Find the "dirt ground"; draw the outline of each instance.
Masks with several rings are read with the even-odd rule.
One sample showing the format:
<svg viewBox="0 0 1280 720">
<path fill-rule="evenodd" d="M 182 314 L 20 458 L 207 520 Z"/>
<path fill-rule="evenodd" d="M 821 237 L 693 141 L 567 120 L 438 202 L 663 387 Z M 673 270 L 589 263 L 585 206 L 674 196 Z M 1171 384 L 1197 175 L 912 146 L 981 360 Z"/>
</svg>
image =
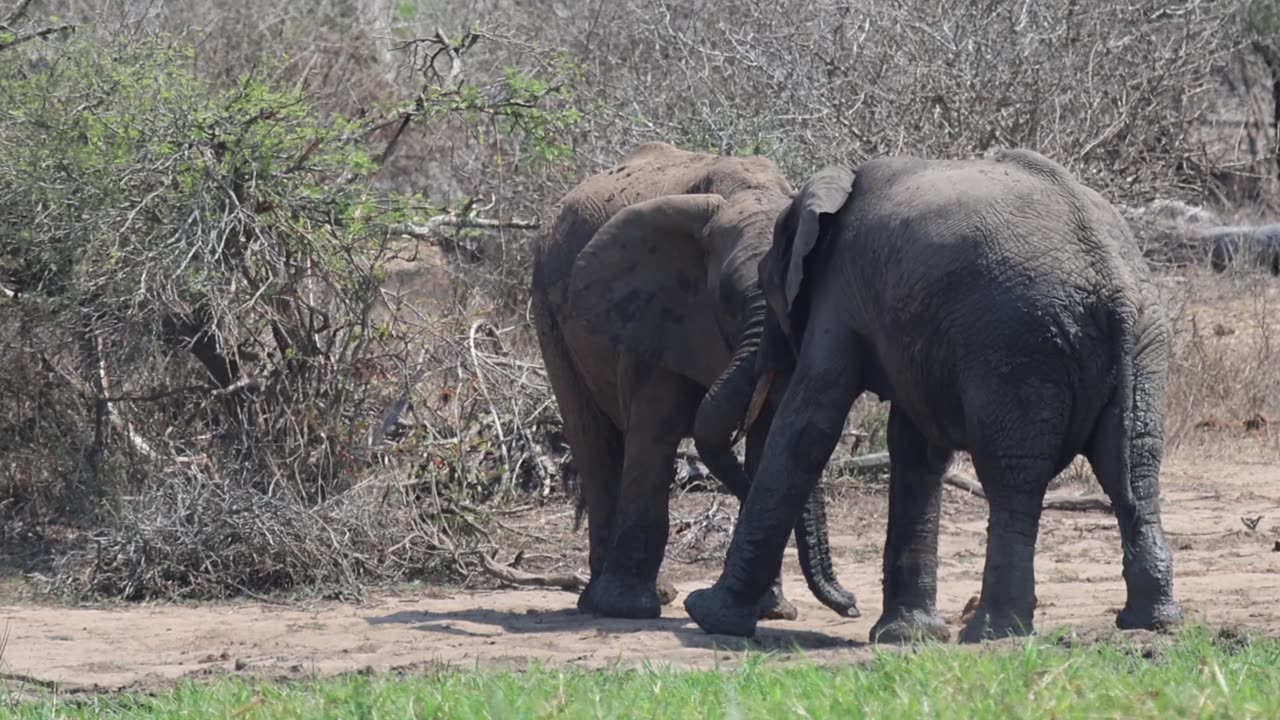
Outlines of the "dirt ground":
<svg viewBox="0 0 1280 720">
<path fill-rule="evenodd" d="M 788 655 L 798 650 L 823 663 L 866 657 L 868 632 L 880 609 L 879 574 L 886 505 L 882 487 L 862 483 L 858 492 L 837 484 L 829 491 L 837 571 L 845 585 L 857 593 L 863 617 L 845 621 L 815 602 L 804 587 L 792 548 L 786 560 L 786 592 L 800 610 L 800 620 L 764 622 L 755 641 L 705 635 L 688 619 L 682 607 L 683 594 L 710 583 L 717 575 L 727 535 L 721 523 L 699 521 L 733 513 L 734 501 L 704 494 L 686 497 L 673 506 L 673 538 L 665 568 L 682 594 L 655 622 L 594 619 L 577 614 L 571 592 L 530 590 L 387 592 L 364 604 L 325 602 L 294 606 L 247 602 L 195 605 L 160 604 L 89 608 L 16 605 L 0 596 L 3 671 L 12 683 L 55 683 L 66 689 L 105 690 L 163 685 L 183 677 L 238 672 L 288 677 L 368 669 L 380 671 L 436 664 L 524 665 L 531 659 L 591 666 L 653 662 L 700 668 L 737 660 L 746 648 Z M 1176 593 L 1191 619 L 1274 632 L 1280 627 L 1280 466 L 1268 462 L 1192 463 L 1167 461 L 1164 476 L 1164 521 L 1175 553 Z M 1123 598 L 1118 531 L 1107 513 L 1046 511 L 1037 555 L 1038 631 L 1065 627 L 1089 632 L 1109 629 Z M 939 605 L 955 632 L 964 604 L 979 591 L 985 540 L 985 501 L 948 487 L 942 524 Z M 544 538 L 568 532 L 571 514 L 521 518 L 529 561 L 548 545 Z M 579 533 L 561 555 L 571 563 L 585 563 L 585 538 Z M 1059 492 L 1093 492 L 1095 488 L 1073 483 Z M 696 544 L 684 536 L 701 532 Z M 1262 516 L 1252 530 L 1245 523 Z"/>
</svg>

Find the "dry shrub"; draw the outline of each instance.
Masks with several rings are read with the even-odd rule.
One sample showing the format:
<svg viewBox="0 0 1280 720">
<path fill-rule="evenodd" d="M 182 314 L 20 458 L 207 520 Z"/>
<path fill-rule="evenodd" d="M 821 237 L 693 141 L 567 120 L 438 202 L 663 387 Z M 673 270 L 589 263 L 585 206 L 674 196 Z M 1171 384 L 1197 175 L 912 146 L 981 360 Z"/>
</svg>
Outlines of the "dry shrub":
<svg viewBox="0 0 1280 720">
<path fill-rule="evenodd" d="M 266 63 L 226 84 L 195 75 L 190 48 L 170 38 L 103 39 L 88 35 L 25 57 L 0 52 L 0 235 L 17 240 L 0 246 L 0 351 L 12 365 L 11 381 L 1 383 L 0 497 L 5 545 L 57 532 L 70 546 L 59 587 L 85 595 L 186 596 L 356 582 L 443 567 L 464 575 L 484 532 L 476 519 L 528 487 L 549 488 L 558 471 L 539 420 L 550 405 L 539 366 L 510 356 L 510 331 L 484 318 L 499 315 L 484 280 L 462 282 L 437 317 L 408 312 L 399 297 L 424 239 L 485 261 L 483 233 L 532 225 L 480 215 L 492 208 L 469 202 L 453 207 L 378 187 L 380 163 L 415 125 L 448 124 L 454 115 L 489 114 L 510 137 L 555 158 L 554 133 L 574 116 L 556 106 L 556 88 L 515 71 L 475 92 L 428 65 L 417 97 L 353 119 L 319 110 L 302 87 L 278 83 Z M 368 485 L 396 475 L 403 508 L 373 520 Z M 417 44 L 459 59 L 463 50 L 440 33 Z M 393 546 L 421 556 L 397 566 Z M 470 531 L 450 534 L 455 515 Z"/>
<path fill-rule="evenodd" d="M 52 590 L 71 597 L 109 597 L 131 600 L 159 598 L 212 598 L 304 588 L 329 595 L 352 596 L 368 581 L 439 575 L 451 558 L 441 554 L 442 542 L 431 537 L 440 530 L 435 522 L 424 523 L 417 508 L 394 493 L 394 488 L 363 488 L 312 507 L 255 488 L 209 476 L 202 469 L 191 469 L 138 497 L 129 499 L 90 537 L 86 547 L 63 556 L 54 570 Z"/>
<path fill-rule="evenodd" d="M 540 367 L 512 358 L 498 330 L 480 320 L 460 329 L 449 320 L 424 322 L 419 330 L 434 337 L 408 344 L 429 350 L 413 362 L 414 376 L 367 435 L 344 445 L 352 465 L 342 476 L 359 479 L 350 487 L 326 491 L 320 498 L 278 476 L 272 483 L 251 475 L 228 475 L 236 466 L 205 460 L 170 464 L 162 482 L 147 483 L 134 494 L 112 498 L 93 529 L 84 533 L 59 560 L 44 585 L 64 596 L 86 598 L 218 597 L 297 589 L 329 595 L 356 596 L 368 584 L 408 579 L 466 578 L 479 570 L 481 553 L 493 554 L 493 517 L 518 502 L 560 494 L 566 452 Z"/>
<path fill-rule="evenodd" d="M 1165 296 L 1174 328 L 1174 352 L 1171 370 L 1169 410 L 1166 432 L 1170 448 L 1204 456 L 1249 449 L 1272 457 L 1280 447 L 1275 430 L 1255 418 L 1280 418 L 1280 375 L 1276 374 L 1277 358 L 1276 335 L 1278 331 L 1276 310 L 1280 305 L 1280 286 L 1262 269 L 1232 268 L 1220 276 L 1199 268 L 1166 282 Z"/>
</svg>

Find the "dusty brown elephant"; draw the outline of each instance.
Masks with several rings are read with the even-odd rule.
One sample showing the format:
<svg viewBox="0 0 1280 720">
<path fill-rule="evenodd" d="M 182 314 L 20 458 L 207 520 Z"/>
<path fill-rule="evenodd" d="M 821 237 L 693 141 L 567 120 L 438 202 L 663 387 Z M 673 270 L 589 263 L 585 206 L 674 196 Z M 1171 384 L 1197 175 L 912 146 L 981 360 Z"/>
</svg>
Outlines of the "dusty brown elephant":
<svg viewBox="0 0 1280 720">
<path fill-rule="evenodd" d="M 669 533 L 668 498 L 679 441 L 692 435 L 707 468 L 741 500 L 747 496 L 750 470 L 759 459 L 776 399 L 765 402 L 747 439 L 745 471 L 731 449 L 752 393 L 755 353 L 766 307 L 755 274 L 758 261 L 771 243 L 774 222 L 794 191 L 772 162 L 763 158 L 729 157 L 683 151 L 663 142 L 638 146 L 616 166 L 585 180 L 561 199 L 553 225 L 536 249 L 532 280 L 534 316 L 541 352 L 581 477 L 579 507 L 588 517 L 591 581 L 577 603 L 582 611 L 612 617 L 651 618 L 659 616 L 658 575 Z M 839 585 L 831 569 L 822 494 L 816 491 L 797 524 L 797 546 L 807 582 L 820 601 L 845 616 L 857 616 L 856 599 Z M 794 619 L 797 612 L 784 597 L 777 572 L 759 605 L 759 617 Z"/>
</svg>

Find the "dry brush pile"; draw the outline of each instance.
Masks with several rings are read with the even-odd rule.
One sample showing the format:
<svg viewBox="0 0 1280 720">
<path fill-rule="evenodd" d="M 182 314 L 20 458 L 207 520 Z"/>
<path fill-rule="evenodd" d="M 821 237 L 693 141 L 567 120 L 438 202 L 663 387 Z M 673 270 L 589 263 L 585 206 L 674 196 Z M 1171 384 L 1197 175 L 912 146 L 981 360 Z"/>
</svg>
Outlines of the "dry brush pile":
<svg viewBox="0 0 1280 720">
<path fill-rule="evenodd" d="M 572 490 L 572 461 L 528 326 L 526 285 L 530 242 L 562 192 L 636 143 L 661 139 L 695 149 L 769 155 L 796 181 L 821 165 L 898 152 L 961 157 L 1004 145 L 1031 146 L 1064 162 L 1119 202 L 1139 206 L 1161 197 L 1200 202 L 1229 177 L 1273 174 L 1266 145 L 1209 143 L 1205 134 L 1232 59 L 1274 39 L 1249 3 L 1137 0 L 1130 3 L 787 0 L 475 1 L 325 0 L 306 12 L 286 0 L 217 3 L 114 0 L 0 0 L 0 430 L 0 542 L 15 565 L 69 596 L 212 597 L 300 588 L 348 595 L 375 581 L 513 573 L 493 565 L 495 517 L 515 506 L 563 501 Z M 1187 255 L 1157 240 L 1147 254 L 1186 265 Z M 873 449 L 882 417 L 857 414 Z M 1190 389 L 1176 398 L 1184 415 L 1204 405 Z M 1238 126 L 1271 137 L 1251 114 Z"/>
</svg>

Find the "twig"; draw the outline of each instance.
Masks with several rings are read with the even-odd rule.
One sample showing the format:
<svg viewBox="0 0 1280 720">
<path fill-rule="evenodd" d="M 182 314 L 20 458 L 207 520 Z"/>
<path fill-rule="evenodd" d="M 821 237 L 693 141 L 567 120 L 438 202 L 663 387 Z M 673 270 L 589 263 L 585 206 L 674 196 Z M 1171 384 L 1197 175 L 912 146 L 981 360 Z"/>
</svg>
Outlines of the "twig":
<svg viewBox="0 0 1280 720">
<path fill-rule="evenodd" d="M 51 27 L 18 35 L 11 40 L 5 43 L 0 43 L 0 51 L 7 50 L 34 39 L 42 38 L 65 31 L 75 30 L 76 26 L 72 24 L 64 24 L 57 26 Z"/>
<path fill-rule="evenodd" d="M 107 416 L 109 420 L 117 429 L 121 431 L 135 448 L 144 455 L 153 460 L 159 459 L 159 455 L 143 437 L 134 430 L 131 424 L 112 409 L 108 403 Z M 69 384 L 83 395 L 86 399 L 97 401 L 101 399 L 100 394 L 82 380 L 68 373 L 54 363 L 47 357 L 42 356 L 42 360 L 46 366 L 52 369 Z M 109 382 L 105 375 L 105 367 L 100 363 L 98 370 L 101 374 L 100 379 Z"/>
<path fill-rule="evenodd" d="M 447 77 L 445 78 L 444 85 L 450 89 L 456 89 L 455 84 L 462 71 L 461 54 L 458 48 L 452 44 L 442 29 L 436 28 L 435 40 L 440 44 L 450 60 L 450 66 Z M 464 37 L 464 43 L 468 38 Z"/>
<path fill-rule="evenodd" d="M 0 679 L 9 682 L 16 682 L 54 690 L 58 689 L 61 685 L 56 681 L 44 680 L 27 674 L 8 672 L 0 672 Z"/>
<path fill-rule="evenodd" d="M 481 553 L 480 558 L 485 572 L 502 581 L 517 586 L 551 587 L 569 591 L 582 591 L 587 587 L 588 577 L 579 573 L 547 574 L 527 572 L 499 564 L 486 554 Z"/>
<path fill-rule="evenodd" d="M 1073 496 L 1056 494 L 1044 497 L 1043 508 L 1067 511 L 1099 511 L 1112 512 L 1112 507 L 1108 498 L 1103 495 Z M 889 454 L 885 452 L 868 454 L 852 458 L 845 462 L 846 467 L 861 471 L 887 469 L 890 465 Z M 985 499 L 986 495 L 979 482 L 966 474 L 950 470 L 943 475 L 943 483 Z"/>
<path fill-rule="evenodd" d="M 482 319 L 473 323 L 468 334 L 468 345 L 474 367 L 475 375 L 481 393 L 488 404 L 500 448 L 502 452 L 504 467 L 510 469 L 511 465 L 505 434 L 503 430 L 501 417 L 490 395 L 476 346 L 476 333 L 482 327 L 488 327 L 494 340 L 498 338 L 496 330 L 486 321 Z"/>
<path fill-rule="evenodd" d="M 431 238 L 436 236 L 440 227 L 495 229 L 510 229 L 535 230 L 541 227 L 539 219 L 530 220 L 510 219 L 504 220 L 447 214 L 434 217 L 421 224 L 407 223 L 392 225 L 390 229 L 394 233 L 420 238 Z"/>
<path fill-rule="evenodd" d="M 0 27 L 11 29 L 13 25 L 23 19 L 34 0 L 21 0 L 11 14 L 0 22 Z"/>
</svg>

